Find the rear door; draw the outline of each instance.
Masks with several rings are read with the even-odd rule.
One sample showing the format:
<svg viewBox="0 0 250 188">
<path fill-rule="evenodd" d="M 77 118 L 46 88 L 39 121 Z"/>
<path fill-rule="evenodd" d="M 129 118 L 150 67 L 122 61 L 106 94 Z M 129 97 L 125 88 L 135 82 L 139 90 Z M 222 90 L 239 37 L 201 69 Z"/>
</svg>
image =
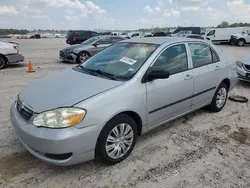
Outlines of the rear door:
<svg viewBox="0 0 250 188">
<path fill-rule="evenodd" d="M 194 81 L 194 95 L 192 101 L 192 109 L 198 108 L 199 107 L 210 102 L 215 92 L 216 88 L 220 82 L 221 80 L 221 72 L 223 68 L 223 66 L 220 62 L 219 56 L 217 54 L 214 50 L 213 48 L 206 44 L 204 43 L 194 42 L 188 44 L 191 56 L 192 65 L 193 69 Z"/>
</svg>

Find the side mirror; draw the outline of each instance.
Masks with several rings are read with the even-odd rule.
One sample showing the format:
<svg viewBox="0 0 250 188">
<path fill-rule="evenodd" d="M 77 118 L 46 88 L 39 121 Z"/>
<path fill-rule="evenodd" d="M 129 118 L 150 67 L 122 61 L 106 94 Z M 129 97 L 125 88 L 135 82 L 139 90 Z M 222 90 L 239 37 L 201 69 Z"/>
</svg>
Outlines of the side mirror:
<svg viewBox="0 0 250 188">
<path fill-rule="evenodd" d="M 96 47 L 100 44 L 97 42 L 92 45 L 95 47 Z"/>
<path fill-rule="evenodd" d="M 147 81 L 152 81 L 156 79 L 165 79 L 169 78 L 170 75 L 169 72 L 162 70 L 149 70 L 147 74 Z"/>
</svg>

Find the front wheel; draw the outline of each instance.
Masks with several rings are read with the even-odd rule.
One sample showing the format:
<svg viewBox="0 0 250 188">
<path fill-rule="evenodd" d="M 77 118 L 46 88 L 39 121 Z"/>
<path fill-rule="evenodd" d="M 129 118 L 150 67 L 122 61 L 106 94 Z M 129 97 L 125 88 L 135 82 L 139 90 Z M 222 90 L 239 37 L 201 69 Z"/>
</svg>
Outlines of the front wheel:
<svg viewBox="0 0 250 188">
<path fill-rule="evenodd" d="M 215 93 L 212 101 L 210 105 L 209 104 L 209 109 L 213 112 L 217 112 L 221 111 L 224 107 L 226 103 L 228 96 L 228 88 L 226 84 L 225 83 L 221 83 L 217 89 Z"/>
<path fill-rule="evenodd" d="M 80 63 L 79 64 L 83 63 L 90 58 L 90 55 L 86 52 L 82 51 L 84 52 L 80 52 L 77 57 L 76 63 Z"/>
<path fill-rule="evenodd" d="M 6 67 L 7 63 L 7 61 L 5 57 L 1 55 L 0 56 L 0 69 L 2 69 Z"/>
<path fill-rule="evenodd" d="M 137 131 L 137 127 L 135 122 L 130 116 L 123 114 L 121 114 L 109 121 L 103 129 L 99 136 L 96 148 L 96 153 L 102 162 L 109 165 L 113 165 L 122 161 L 129 156 L 135 145 L 136 141 Z"/>
<path fill-rule="evenodd" d="M 240 46 L 244 46 L 245 42 L 243 39 L 239 39 L 237 43 L 239 47 Z"/>
</svg>

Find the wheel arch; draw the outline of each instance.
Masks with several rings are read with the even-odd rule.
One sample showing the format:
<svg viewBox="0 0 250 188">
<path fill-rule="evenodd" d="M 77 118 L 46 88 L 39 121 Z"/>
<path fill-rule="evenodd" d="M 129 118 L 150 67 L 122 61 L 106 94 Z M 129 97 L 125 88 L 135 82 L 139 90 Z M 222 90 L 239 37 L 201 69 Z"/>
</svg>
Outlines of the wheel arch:
<svg viewBox="0 0 250 188">
<path fill-rule="evenodd" d="M 231 84 L 230 80 L 227 78 L 224 79 L 224 81 L 223 79 L 221 83 L 223 83 L 227 85 L 228 89 L 229 90 L 230 90 Z"/>
<path fill-rule="evenodd" d="M 243 42 L 246 43 L 246 39 L 244 38 L 240 38 L 238 39 L 237 40 L 237 41 L 241 40 L 245 41 Z"/>
<path fill-rule="evenodd" d="M 8 62 L 8 58 L 7 60 L 6 56 L 1 53 L 0 52 L 0 56 L 4 58 L 6 62 L 7 64 Z"/>
</svg>

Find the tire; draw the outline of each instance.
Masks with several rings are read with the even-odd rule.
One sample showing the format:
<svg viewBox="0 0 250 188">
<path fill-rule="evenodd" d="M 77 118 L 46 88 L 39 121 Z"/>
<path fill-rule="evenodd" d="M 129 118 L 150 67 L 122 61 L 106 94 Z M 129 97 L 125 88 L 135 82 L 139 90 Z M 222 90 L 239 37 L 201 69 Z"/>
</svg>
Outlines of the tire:
<svg viewBox="0 0 250 188">
<path fill-rule="evenodd" d="M 134 147 L 136 142 L 137 132 L 137 126 L 135 122 L 130 116 L 123 114 L 122 114 L 115 117 L 107 123 L 101 132 L 98 139 L 96 147 L 96 156 L 105 164 L 109 165 L 113 165 L 118 163 L 122 161 L 129 156 L 129 155 L 132 151 Z M 123 126 L 123 130 L 124 135 L 120 135 Z M 116 132 L 118 136 L 116 137 L 114 133 Z M 126 139 L 126 136 L 128 137 L 131 139 Z M 120 157 L 118 152 L 118 151 L 120 151 Z M 107 142 L 109 136 L 110 143 L 108 140 Z M 127 133 L 125 131 L 129 130 Z"/>
<path fill-rule="evenodd" d="M 228 88 L 226 84 L 222 82 L 217 89 L 215 93 L 212 101 L 210 105 L 209 106 L 209 110 L 212 112 L 217 112 L 221 111 L 224 107 L 227 101 L 228 95 Z M 222 98 L 218 99 L 219 95 Z M 222 101 L 221 102 L 220 104 L 218 101 L 218 100 Z M 218 102 L 218 104 L 216 103 Z"/>
<path fill-rule="evenodd" d="M 4 56 L 0 55 L 0 69 L 1 69 L 5 68 L 7 64 L 7 60 Z"/>
<path fill-rule="evenodd" d="M 244 46 L 245 44 L 245 40 L 241 39 L 240 38 L 237 42 L 237 45 L 240 46 Z"/>
<path fill-rule="evenodd" d="M 91 57 L 90 54 L 84 51 L 82 52 L 80 52 L 77 56 L 77 58 L 76 63 L 81 64 L 79 63 L 83 63 Z"/>
</svg>

